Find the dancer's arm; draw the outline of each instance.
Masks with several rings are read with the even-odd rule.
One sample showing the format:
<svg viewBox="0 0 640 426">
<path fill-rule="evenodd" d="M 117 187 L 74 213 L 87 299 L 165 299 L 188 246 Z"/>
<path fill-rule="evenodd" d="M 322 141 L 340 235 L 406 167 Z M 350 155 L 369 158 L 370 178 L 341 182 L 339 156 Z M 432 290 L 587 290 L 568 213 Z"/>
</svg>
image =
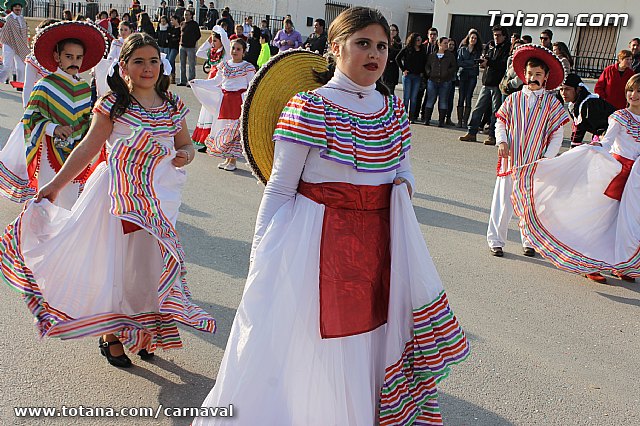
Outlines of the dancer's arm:
<svg viewBox="0 0 640 426">
<path fill-rule="evenodd" d="M 605 134 L 599 143 L 594 143 L 603 147 L 608 151 L 610 151 L 612 147 L 614 141 L 621 128 L 620 124 L 615 120 L 609 117 L 609 125 Z"/>
<path fill-rule="evenodd" d="M 412 197 L 415 186 L 415 179 L 413 175 L 410 161 L 408 153 L 400 163 L 400 167 L 396 170 L 396 176 L 393 183 L 397 185 L 404 183 L 406 183 L 410 198 Z"/>
<path fill-rule="evenodd" d="M 544 155 L 543 157 L 548 158 L 554 158 L 558 153 L 562 144 L 563 140 L 563 134 L 564 126 L 560 126 L 550 137 L 550 140 Z"/>
<path fill-rule="evenodd" d="M 110 135 L 113 129 L 113 123 L 108 116 L 100 113 L 95 113 L 89 131 L 82 141 L 73 150 L 61 169 L 51 181 L 40 189 L 36 197 L 36 202 L 46 198 L 53 202 L 62 188 L 81 173 L 99 152 Z"/>
<path fill-rule="evenodd" d="M 181 120 L 181 128 L 178 133 L 174 137 L 174 146 L 176 150 L 176 155 L 172 161 L 172 164 L 177 167 L 183 167 L 189 164 L 194 159 L 195 153 L 187 127 L 185 119 Z"/>
</svg>

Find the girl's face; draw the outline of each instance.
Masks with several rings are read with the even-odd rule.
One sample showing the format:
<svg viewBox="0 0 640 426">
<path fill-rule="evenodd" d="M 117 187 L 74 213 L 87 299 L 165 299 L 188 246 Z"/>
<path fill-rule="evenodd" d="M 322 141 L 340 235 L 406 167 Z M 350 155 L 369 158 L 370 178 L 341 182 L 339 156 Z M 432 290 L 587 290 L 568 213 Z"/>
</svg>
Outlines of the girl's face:
<svg viewBox="0 0 640 426">
<path fill-rule="evenodd" d="M 160 24 L 165 25 L 167 25 L 168 24 L 166 19 L 167 18 L 163 17 L 160 20 Z"/>
<path fill-rule="evenodd" d="M 449 43 L 448 39 L 443 39 L 439 44 L 439 49 L 442 50 L 447 50 L 448 48 L 448 43 Z"/>
<path fill-rule="evenodd" d="M 154 47 L 149 45 L 138 48 L 134 51 L 127 62 L 121 64 L 125 75 L 129 76 L 131 87 L 141 89 L 153 89 L 159 77 L 161 64 L 160 55 Z"/>
<path fill-rule="evenodd" d="M 471 34 L 473 35 L 470 35 L 468 40 L 470 45 L 475 45 L 477 42 L 478 38 L 476 34 Z"/>
<path fill-rule="evenodd" d="M 124 25 L 120 25 L 119 28 L 119 34 L 121 38 L 125 39 L 132 33 L 131 29 L 128 26 Z"/>
<path fill-rule="evenodd" d="M 422 39 L 419 35 L 418 38 L 417 36 L 414 42 L 414 46 L 417 47 L 421 45 L 422 43 Z"/>
<path fill-rule="evenodd" d="M 562 57 L 561 52 L 558 46 L 553 46 L 553 51 L 557 56 Z"/>
<path fill-rule="evenodd" d="M 455 49 L 455 42 L 453 40 L 449 40 L 448 43 L 448 48 L 450 51 L 454 51 Z"/>
<path fill-rule="evenodd" d="M 130 20 L 130 16 L 128 14 L 124 14 L 122 17 L 122 21 L 129 22 Z"/>
<path fill-rule="evenodd" d="M 231 54 L 233 61 L 234 62 L 238 63 L 242 61 L 243 59 L 244 53 L 244 49 L 240 43 L 233 43 L 231 47 Z"/>
<path fill-rule="evenodd" d="M 398 29 L 394 26 L 390 26 L 390 34 L 392 39 L 397 36 L 398 36 Z"/>
<path fill-rule="evenodd" d="M 385 32 L 382 26 L 377 24 L 372 24 L 348 36 L 346 40 L 340 43 L 334 42 L 331 43 L 331 48 L 337 62 L 337 66 L 353 81 L 357 84 L 364 86 L 368 86 L 375 83 L 383 74 L 388 55 L 388 45 L 389 41 Z"/>
<path fill-rule="evenodd" d="M 212 48 L 216 50 L 222 47 L 222 45 L 221 41 L 218 37 L 214 36 L 213 38 L 212 36 Z"/>
<path fill-rule="evenodd" d="M 626 91 L 626 99 L 630 107 L 637 109 L 640 109 L 640 86 L 636 85 L 631 91 Z"/>
</svg>

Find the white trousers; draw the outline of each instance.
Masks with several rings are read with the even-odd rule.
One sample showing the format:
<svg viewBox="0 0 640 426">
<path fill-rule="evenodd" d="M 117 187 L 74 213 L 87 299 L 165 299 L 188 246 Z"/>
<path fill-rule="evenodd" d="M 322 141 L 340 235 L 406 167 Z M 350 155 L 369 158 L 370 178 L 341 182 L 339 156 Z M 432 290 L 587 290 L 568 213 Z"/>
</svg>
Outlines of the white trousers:
<svg viewBox="0 0 640 426">
<path fill-rule="evenodd" d="M 504 177 L 497 177 L 492 200 L 491 209 L 487 232 L 487 240 L 489 247 L 499 247 L 503 248 L 507 239 L 508 226 L 514 212 L 513 206 L 511 200 L 511 196 L 513 192 L 513 180 L 510 174 Z M 523 247 L 531 247 L 521 229 L 520 232 Z"/>
<path fill-rule="evenodd" d="M 3 47 L 3 61 L 2 80 L 6 79 L 11 77 L 14 72 L 17 76 L 17 81 L 24 82 L 25 72 L 25 64 L 23 60 L 17 55 L 11 47 L 5 44 Z"/>
</svg>

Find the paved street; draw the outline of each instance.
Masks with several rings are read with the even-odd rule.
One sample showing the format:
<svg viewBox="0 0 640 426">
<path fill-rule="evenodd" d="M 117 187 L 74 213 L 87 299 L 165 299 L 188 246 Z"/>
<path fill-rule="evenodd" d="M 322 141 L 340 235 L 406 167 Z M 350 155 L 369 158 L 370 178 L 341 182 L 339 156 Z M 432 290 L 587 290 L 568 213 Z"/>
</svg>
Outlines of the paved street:
<svg viewBox="0 0 640 426">
<path fill-rule="evenodd" d="M 422 232 L 444 283 L 451 303 L 471 343 L 473 353 L 466 363 L 455 367 L 440 387 L 442 409 L 446 425 L 640 425 L 640 314 L 640 287 L 610 278 L 611 285 L 600 285 L 556 269 L 543 259 L 522 257 L 516 225 L 512 223 L 504 259 L 490 257 L 484 236 L 495 178 L 496 148 L 457 141 L 463 130 L 414 125 L 411 156 L 417 187 L 413 201 Z M 178 225 L 187 258 L 189 286 L 196 302 L 216 317 L 219 331 L 213 336 L 181 327 L 185 349 L 159 353 L 151 363 L 132 356 L 135 367 L 127 370 L 112 368 L 98 352 L 97 338 L 67 341 L 39 340 L 25 304 L 5 285 L 0 285 L 0 389 L 0 424 L 111 425 L 188 425 L 191 418 L 126 419 L 70 418 L 17 419 L 12 408 L 19 406 L 58 407 L 172 407 L 199 406 L 214 383 L 231 324 L 243 290 L 253 229 L 263 187 L 257 184 L 245 163 L 234 174 L 215 169 L 216 161 L 200 153 L 188 168 L 189 175 Z M 0 87 L 0 147 L 22 114 L 20 96 L 3 83 Z M 189 129 L 194 128 L 200 106 L 187 88 L 176 88 L 190 108 Z M 0 224 L 7 224 L 18 214 L 20 207 L 0 198 Z"/>
</svg>

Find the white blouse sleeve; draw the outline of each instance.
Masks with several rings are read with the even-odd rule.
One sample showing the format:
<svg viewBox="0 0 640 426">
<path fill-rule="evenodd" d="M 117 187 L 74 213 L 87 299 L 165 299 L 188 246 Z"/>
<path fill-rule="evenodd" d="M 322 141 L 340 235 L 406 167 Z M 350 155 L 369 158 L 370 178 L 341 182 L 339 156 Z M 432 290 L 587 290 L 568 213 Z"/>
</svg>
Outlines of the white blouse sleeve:
<svg viewBox="0 0 640 426">
<path fill-rule="evenodd" d="M 621 128 L 620 124 L 612 118 L 608 118 L 608 127 L 606 132 L 602 139 L 600 140 L 600 144 L 605 148 L 607 152 L 610 151 L 617 136 Z"/>
<path fill-rule="evenodd" d="M 208 51 L 211 47 L 210 41 L 206 40 L 198 49 L 196 52 L 196 57 L 202 58 L 204 59 L 208 59 Z"/>
<path fill-rule="evenodd" d="M 296 195 L 298 186 L 310 148 L 304 145 L 288 142 L 275 142 L 274 162 L 272 172 L 264 191 L 257 218 L 251 252 L 250 260 L 252 261 L 257 247 L 268 225 L 275 214 L 281 207 Z"/>
<path fill-rule="evenodd" d="M 550 137 L 550 141 L 545 152 L 544 157 L 549 158 L 554 158 L 558 153 L 561 147 L 563 139 L 563 134 L 564 126 L 560 126 Z"/>
<path fill-rule="evenodd" d="M 412 197 L 415 192 L 416 187 L 415 184 L 415 179 L 412 170 L 409 155 L 407 154 L 404 159 L 400 162 L 400 166 L 396 172 L 396 176 L 406 179 L 410 183 L 411 189 L 410 197 Z"/>
</svg>

